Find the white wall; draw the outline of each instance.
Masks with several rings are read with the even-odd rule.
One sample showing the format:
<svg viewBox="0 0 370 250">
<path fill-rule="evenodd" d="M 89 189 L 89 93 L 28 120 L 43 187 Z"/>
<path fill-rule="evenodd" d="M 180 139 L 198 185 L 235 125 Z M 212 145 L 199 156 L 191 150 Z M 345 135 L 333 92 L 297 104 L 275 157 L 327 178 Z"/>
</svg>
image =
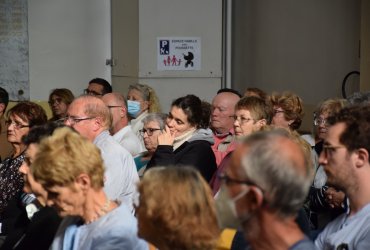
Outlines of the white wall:
<svg viewBox="0 0 370 250">
<path fill-rule="evenodd" d="M 80 95 L 87 86 L 90 79 L 97 77 L 101 77 L 110 81 L 111 77 L 111 71 L 110 66 L 105 66 L 105 59 L 110 58 L 111 50 L 110 13 L 110 0 L 33 0 L 28 2 L 29 45 L 30 95 L 30 100 L 47 100 L 51 89 L 58 88 L 68 88 L 76 95 Z"/>
<path fill-rule="evenodd" d="M 172 101 L 177 98 L 186 94 L 194 94 L 205 100 L 210 101 L 217 91 L 221 86 L 222 72 L 222 0 L 189 0 L 185 1 L 181 0 L 139 0 L 138 2 L 128 1 L 123 2 L 129 7 L 133 4 L 138 4 L 137 18 L 132 18 L 134 23 L 138 19 L 138 44 L 120 44 L 129 47 L 119 55 L 114 52 L 113 57 L 117 59 L 117 65 L 125 60 L 135 65 L 137 59 L 130 60 L 134 57 L 131 52 L 136 51 L 138 45 L 138 69 L 129 65 L 123 65 L 121 74 L 115 71 L 113 82 L 113 90 L 127 93 L 127 85 L 137 82 L 148 84 L 154 88 L 159 97 L 164 112 L 168 112 Z M 182 70 L 174 71 L 157 71 L 157 52 L 158 54 L 157 42 L 157 37 L 199 37 L 201 40 L 201 70 L 187 71 Z M 132 32 L 128 27 L 121 29 L 116 29 L 112 32 L 122 32 L 122 36 L 130 36 Z M 135 75 L 128 69 L 136 70 Z M 113 46 L 115 49 L 115 41 L 113 40 Z"/>
</svg>

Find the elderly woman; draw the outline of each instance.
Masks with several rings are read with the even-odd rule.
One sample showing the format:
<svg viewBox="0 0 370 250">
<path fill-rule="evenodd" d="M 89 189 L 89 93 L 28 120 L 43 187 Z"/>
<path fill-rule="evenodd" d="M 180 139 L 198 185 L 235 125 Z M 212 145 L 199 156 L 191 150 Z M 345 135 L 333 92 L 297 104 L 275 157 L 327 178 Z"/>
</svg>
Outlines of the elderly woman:
<svg viewBox="0 0 370 250">
<path fill-rule="evenodd" d="M 197 171 L 190 167 L 174 168 L 159 167 L 148 170 L 141 181 L 138 185 L 138 189 L 140 194 L 139 202 L 136 207 L 136 213 L 138 218 L 139 236 L 145 239 L 161 250 L 179 249 L 186 250 L 201 250 L 214 249 L 216 243 L 219 235 L 219 230 L 217 222 L 214 201 L 209 187 L 207 183 Z"/>
<path fill-rule="evenodd" d="M 61 128 L 56 130 L 52 136 L 44 139 L 40 144 L 34 161 L 30 168 L 35 179 L 46 189 L 48 196 L 48 204 L 55 207 L 60 216 L 65 217 L 60 226 L 50 249 L 148 249 L 147 243 L 137 238 L 137 229 L 136 220 L 126 205 L 120 205 L 115 201 L 110 200 L 103 191 L 104 175 L 103 161 L 98 148 L 93 144 L 69 128 Z"/>
<path fill-rule="evenodd" d="M 145 116 L 149 113 L 156 113 L 161 112 L 159 101 L 154 89 L 149 86 L 142 84 L 135 84 L 129 86 L 127 98 L 127 105 L 128 113 L 132 119 L 131 124 L 132 129 L 139 137 L 139 130 L 143 128 L 143 125 L 142 121 Z"/>
<path fill-rule="evenodd" d="M 303 114 L 304 116 L 303 107 L 303 103 L 301 98 L 297 95 L 293 93 L 287 92 L 282 93 L 277 93 L 270 95 L 270 99 L 273 109 L 272 125 L 279 127 L 287 128 L 294 131 L 299 129 L 302 122 Z"/>
<path fill-rule="evenodd" d="M 41 125 L 47 122 L 47 117 L 45 112 L 41 106 L 31 102 L 21 102 L 14 106 L 14 107 L 7 111 L 7 119 L 5 123 L 7 126 L 7 140 L 11 143 L 13 150 L 12 155 L 4 160 L 0 165 L 0 188 L 1 192 L 0 199 L 0 219 L 1 219 L 3 210 L 7 206 L 9 201 L 17 196 L 22 190 L 24 183 L 22 176 L 18 171 L 19 168 L 25 159 L 24 150 L 25 152 L 26 147 L 21 138 L 29 133 L 30 128 L 36 125 Z"/>
<path fill-rule="evenodd" d="M 239 100 L 235 106 L 234 125 L 234 129 L 236 137 L 240 140 L 243 137 L 245 137 L 255 132 L 265 129 L 271 122 L 272 110 L 271 106 L 265 100 L 255 96 L 245 96 Z M 234 151 L 230 151 L 225 157 L 222 161 L 211 181 L 211 186 L 214 194 L 216 195 L 220 188 L 221 183 L 218 177 L 223 172 L 229 167 L 230 163 L 231 156 Z"/>
<path fill-rule="evenodd" d="M 0 248 L 1 250 L 10 249 L 22 250 L 23 249 L 31 249 L 46 250 L 50 247 L 61 220 L 54 209 L 46 205 L 47 197 L 47 192 L 39 183 L 34 180 L 30 170 L 30 165 L 33 161 L 38 150 L 38 145 L 43 138 L 51 135 L 56 128 L 60 127 L 59 123 L 50 122 L 44 125 L 33 127 L 28 134 L 22 138 L 22 142 L 27 146 L 25 153 L 25 160 L 19 169 L 19 172 L 24 176 L 24 192 L 33 196 L 36 199 L 30 199 L 28 204 L 24 204 L 21 215 L 17 217 L 15 227 L 10 230 L 3 245 Z M 10 205 L 5 209 L 14 211 L 21 206 L 13 204 L 14 206 Z M 22 203 L 20 198 L 16 204 Z M 27 214 L 27 217 L 23 215 L 26 210 Z"/>
<path fill-rule="evenodd" d="M 217 168 L 214 154 L 211 148 L 213 141 L 213 135 L 211 130 L 206 127 L 205 121 L 210 119 L 204 117 L 207 112 L 202 111 L 203 104 L 197 96 L 193 95 L 188 95 L 174 100 L 167 119 L 165 129 L 158 137 L 158 145 L 151 159 L 147 165 L 147 169 L 157 166 L 173 166 L 180 167 L 184 165 L 192 166 L 199 170 L 204 178 L 209 182 Z"/>
<path fill-rule="evenodd" d="M 151 158 L 157 148 L 158 144 L 158 137 L 165 127 L 165 123 L 167 115 L 160 113 L 149 113 L 143 120 L 143 128 L 139 131 L 141 136 L 143 139 L 145 147 L 148 151 L 141 153 L 134 158 L 136 166 L 140 177 L 147 166 L 146 165 Z"/>
<path fill-rule="evenodd" d="M 342 205 L 344 201 L 345 197 L 344 193 L 326 185 L 327 176 L 326 175 L 323 166 L 319 165 L 318 162 L 315 162 L 315 176 L 310 191 L 307 206 L 308 215 L 311 221 L 311 229 L 320 231 L 322 229 L 333 219 L 338 215 L 344 212 Z M 312 137 L 308 137 L 308 140 L 314 148 L 317 154 L 320 155 L 323 147 L 323 142 L 326 136 L 327 130 L 328 129 L 327 118 L 336 114 L 344 107 L 348 104 L 345 99 L 328 99 L 319 104 L 314 114 L 314 126 L 313 130 L 314 134 Z"/>
<path fill-rule="evenodd" d="M 73 101 L 74 97 L 73 93 L 68 89 L 64 88 L 60 88 L 62 89 L 55 89 L 50 93 L 48 102 L 52 111 L 53 117 L 49 120 L 52 121 L 56 121 L 65 117 L 67 112 L 68 107 L 71 103 Z"/>
</svg>

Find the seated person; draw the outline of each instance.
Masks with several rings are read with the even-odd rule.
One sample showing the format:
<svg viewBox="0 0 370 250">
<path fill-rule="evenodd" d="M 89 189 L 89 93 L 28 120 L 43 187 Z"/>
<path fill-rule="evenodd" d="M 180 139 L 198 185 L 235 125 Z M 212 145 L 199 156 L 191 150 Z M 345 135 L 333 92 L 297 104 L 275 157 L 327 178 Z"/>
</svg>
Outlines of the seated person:
<svg viewBox="0 0 370 250">
<path fill-rule="evenodd" d="M 38 143 L 44 138 L 51 135 L 55 129 L 60 126 L 55 123 L 49 123 L 42 126 L 34 126 L 26 136 L 22 138 L 23 143 L 27 146 L 25 153 L 25 160 L 19 169 L 19 171 L 24 177 L 24 191 L 27 193 L 34 194 L 37 198 L 25 206 L 24 212 L 27 212 L 27 216 L 19 216 L 15 224 L 15 228 L 9 233 L 4 243 L 0 249 L 2 250 L 9 249 L 40 249 L 38 250 L 49 249 L 61 220 L 54 209 L 46 205 L 47 199 L 47 192 L 39 183 L 35 181 L 30 169 L 30 165 L 33 161 L 38 150 Z"/>
<path fill-rule="evenodd" d="M 98 148 L 91 142 L 69 128 L 65 127 L 55 130 L 53 135 L 43 140 L 39 145 L 39 150 L 32 165 L 32 173 L 36 180 L 46 189 L 48 196 L 48 204 L 53 205 L 60 216 L 65 217 L 59 227 L 50 249 L 148 249 L 148 244 L 137 237 L 137 225 L 136 220 L 126 204 L 121 204 L 108 198 L 103 190 L 104 178 L 104 172 L 103 161 Z"/>
<path fill-rule="evenodd" d="M 138 204 L 136 204 L 136 213 L 138 218 L 139 236 L 145 239 L 161 250 L 172 249 L 195 250 L 209 250 L 214 249 L 219 236 L 219 232 L 213 198 L 209 187 L 198 171 L 191 167 L 184 166 L 180 168 L 174 167 L 157 167 L 146 171 L 141 181 L 138 185 L 138 190 L 140 194 Z"/>
</svg>

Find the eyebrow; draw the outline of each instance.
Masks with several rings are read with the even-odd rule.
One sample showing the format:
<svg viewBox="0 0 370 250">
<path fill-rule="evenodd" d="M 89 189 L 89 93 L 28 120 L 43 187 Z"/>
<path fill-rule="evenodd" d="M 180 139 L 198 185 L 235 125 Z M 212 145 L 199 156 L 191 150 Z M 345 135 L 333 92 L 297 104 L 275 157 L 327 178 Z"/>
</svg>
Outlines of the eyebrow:
<svg viewBox="0 0 370 250">
<path fill-rule="evenodd" d="M 169 112 L 169 117 L 173 117 L 171 118 L 174 119 L 177 121 L 181 121 L 182 123 L 186 123 L 180 119 L 173 116 L 171 112 Z"/>
</svg>

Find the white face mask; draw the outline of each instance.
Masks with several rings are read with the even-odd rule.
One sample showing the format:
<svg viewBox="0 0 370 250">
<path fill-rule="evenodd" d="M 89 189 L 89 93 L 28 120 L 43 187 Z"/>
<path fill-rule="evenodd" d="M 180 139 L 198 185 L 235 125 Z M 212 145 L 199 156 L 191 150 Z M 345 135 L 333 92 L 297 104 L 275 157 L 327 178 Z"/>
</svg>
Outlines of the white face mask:
<svg viewBox="0 0 370 250">
<path fill-rule="evenodd" d="M 217 214 L 219 225 L 222 229 L 227 228 L 242 229 L 241 222 L 246 220 L 249 216 L 246 214 L 243 215 L 243 220 L 239 219 L 236 209 L 235 203 L 245 195 L 249 192 L 249 188 L 245 189 L 236 196 L 232 198 L 229 195 L 226 187 L 223 184 L 216 198 L 216 206 Z"/>
</svg>

